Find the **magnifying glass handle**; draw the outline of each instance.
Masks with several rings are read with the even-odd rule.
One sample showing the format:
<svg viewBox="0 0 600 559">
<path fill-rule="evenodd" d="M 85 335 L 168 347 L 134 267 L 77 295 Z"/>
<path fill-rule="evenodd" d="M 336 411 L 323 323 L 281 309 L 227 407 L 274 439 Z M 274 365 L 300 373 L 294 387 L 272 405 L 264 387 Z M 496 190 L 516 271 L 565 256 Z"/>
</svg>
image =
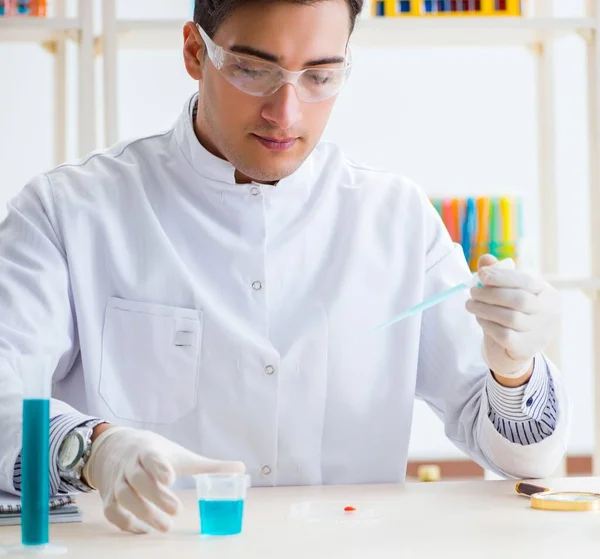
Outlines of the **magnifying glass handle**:
<svg viewBox="0 0 600 559">
<path fill-rule="evenodd" d="M 546 492 L 550 491 L 550 489 L 525 482 L 517 482 L 516 488 L 516 492 L 521 495 L 529 497 L 534 494 Z"/>
</svg>

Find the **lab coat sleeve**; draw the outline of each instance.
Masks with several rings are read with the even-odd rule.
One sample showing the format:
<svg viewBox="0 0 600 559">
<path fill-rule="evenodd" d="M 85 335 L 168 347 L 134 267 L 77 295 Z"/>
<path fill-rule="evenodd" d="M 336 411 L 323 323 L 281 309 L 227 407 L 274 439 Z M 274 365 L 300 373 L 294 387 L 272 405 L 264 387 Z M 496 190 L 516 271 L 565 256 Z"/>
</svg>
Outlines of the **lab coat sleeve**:
<svg viewBox="0 0 600 559">
<path fill-rule="evenodd" d="M 558 410 L 554 431 L 541 441 L 527 445 L 511 442 L 498 431 L 489 416 L 490 406 L 486 384 L 490 375 L 481 353 L 483 334 L 474 316 L 466 311 L 465 304 L 469 296 L 469 290 L 465 290 L 422 313 L 416 392 L 417 397 L 423 399 L 444 423 L 446 436 L 456 445 L 482 467 L 508 478 L 544 478 L 554 473 L 566 451 L 567 435 L 569 428 L 569 408 L 560 372 L 545 356 Z M 471 274 L 460 246 L 454 245 L 435 209 L 425 199 L 426 255 L 426 266 L 423 298 L 429 297 L 468 279 Z"/>
<path fill-rule="evenodd" d="M 50 462 L 53 466 L 50 467 L 50 494 L 55 495 L 62 493 L 90 492 L 93 490 L 83 484 L 75 486 L 60 478 L 58 467 L 54 466 L 58 464 L 58 454 L 60 447 L 66 436 L 70 432 L 74 429 L 85 424 L 89 427 L 93 427 L 101 421 L 79 413 L 70 413 L 53 417 L 50 423 Z M 22 464 L 21 455 L 20 453 L 15 463 L 13 478 L 13 482 L 15 493 L 20 494 L 21 490 L 22 476 Z"/>
<path fill-rule="evenodd" d="M 0 226 L 0 490 L 16 493 L 14 486 L 14 468 L 21 450 L 22 424 L 22 385 L 20 359 L 23 355 L 45 355 L 51 359 L 50 370 L 63 377 L 70 369 L 79 351 L 73 312 L 68 267 L 54 214 L 53 197 L 49 180 L 46 176 L 41 176 L 30 183 L 8 206 L 8 215 Z M 51 416 L 76 413 L 74 409 L 60 401 L 51 400 Z M 50 468 L 56 470 L 56 463 L 51 463 Z"/>
<path fill-rule="evenodd" d="M 524 386 L 512 388 L 502 386 L 490 374 L 487 379 L 486 389 L 490 407 L 488 415 L 498 432 L 511 441 L 523 445 L 539 442 L 552 434 L 556 428 L 557 407 L 554 388 L 548 365 L 545 360 L 543 355 L 537 355 L 534 360 L 533 373 L 528 383 Z"/>
</svg>

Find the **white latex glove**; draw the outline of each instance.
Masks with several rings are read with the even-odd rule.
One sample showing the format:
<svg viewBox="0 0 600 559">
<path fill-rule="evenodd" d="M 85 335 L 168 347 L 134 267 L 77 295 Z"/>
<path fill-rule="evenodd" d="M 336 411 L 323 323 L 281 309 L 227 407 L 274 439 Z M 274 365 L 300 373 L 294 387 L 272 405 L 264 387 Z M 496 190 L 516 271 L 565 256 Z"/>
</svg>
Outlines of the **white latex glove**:
<svg viewBox="0 0 600 559">
<path fill-rule="evenodd" d="M 542 279 L 533 275 L 515 269 L 513 260 L 509 259 L 499 262 L 493 255 L 484 255 L 479 259 L 478 274 L 483 286 L 471 288 L 471 297 L 466 304 L 467 310 L 475 315 L 484 332 L 483 357 L 490 370 L 497 376 L 508 378 L 520 378 L 528 372 L 532 365 L 534 356 L 544 349 L 555 333 L 559 322 L 560 310 L 560 300 L 558 291 Z"/>
<path fill-rule="evenodd" d="M 214 461 L 195 454 L 164 438 L 151 432 L 119 427 L 112 427 L 104 432 L 93 442 L 91 455 L 83 471 L 86 482 L 98 490 L 103 500 L 106 519 L 123 530 L 139 534 L 149 532 L 148 526 L 165 533 L 171 528 L 171 518 L 181 510 L 181 502 L 168 487 L 174 482 L 177 476 L 217 472 L 245 472 L 245 465 L 240 462 Z"/>
</svg>

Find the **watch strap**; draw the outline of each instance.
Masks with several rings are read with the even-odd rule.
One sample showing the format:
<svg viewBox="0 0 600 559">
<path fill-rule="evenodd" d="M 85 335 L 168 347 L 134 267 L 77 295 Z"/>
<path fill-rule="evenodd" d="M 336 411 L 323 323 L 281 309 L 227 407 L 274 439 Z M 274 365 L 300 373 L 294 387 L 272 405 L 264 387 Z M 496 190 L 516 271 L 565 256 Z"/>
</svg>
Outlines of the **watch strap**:
<svg viewBox="0 0 600 559">
<path fill-rule="evenodd" d="M 93 429 L 100 424 L 107 423 L 105 420 L 96 419 L 85 422 L 73 429 L 66 435 L 65 439 L 75 431 L 81 432 L 84 439 L 84 447 L 82 455 L 80 459 L 71 470 L 65 472 L 59 469 L 59 473 L 61 480 L 77 490 L 83 492 L 88 492 L 93 488 L 82 481 L 82 473 L 85 465 L 91 453 L 91 447 L 92 443 L 91 438 L 93 433 Z"/>
</svg>

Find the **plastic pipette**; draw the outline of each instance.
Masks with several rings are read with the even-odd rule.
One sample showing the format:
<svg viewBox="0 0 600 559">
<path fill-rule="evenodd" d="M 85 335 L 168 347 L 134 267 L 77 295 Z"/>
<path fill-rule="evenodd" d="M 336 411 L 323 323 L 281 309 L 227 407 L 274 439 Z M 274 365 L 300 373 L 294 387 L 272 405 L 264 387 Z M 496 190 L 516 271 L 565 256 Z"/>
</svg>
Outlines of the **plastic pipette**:
<svg viewBox="0 0 600 559">
<path fill-rule="evenodd" d="M 474 273 L 470 279 L 438 294 L 404 311 L 385 323 L 371 330 L 371 332 L 376 332 L 386 328 L 416 313 L 432 307 L 442 302 L 457 293 L 465 289 L 469 289 L 475 286 L 482 286 L 477 273 Z"/>
</svg>

